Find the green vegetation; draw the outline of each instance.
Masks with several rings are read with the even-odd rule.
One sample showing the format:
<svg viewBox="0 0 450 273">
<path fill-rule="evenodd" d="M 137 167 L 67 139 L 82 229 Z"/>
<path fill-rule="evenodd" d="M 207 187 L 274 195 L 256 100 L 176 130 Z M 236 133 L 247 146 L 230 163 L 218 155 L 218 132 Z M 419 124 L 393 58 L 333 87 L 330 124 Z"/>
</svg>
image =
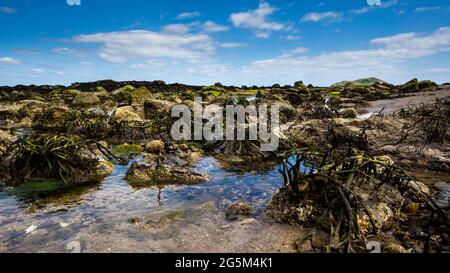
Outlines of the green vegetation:
<svg viewBox="0 0 450 273">
<path fill-rule="evenodd" d="M 111 152 L 116 156 L 119 157 L 127 157 L 139 154 L 143 152 L 143 148 L 139 145 L 133 144 L 121 144 L 123 145 L 118 145 L 112 148 Z"/>
<path fill-rule="evenodd" d="M 12 155 L 10 161 L 10 172 L 15 183 L 20 182 L 25 182 L 40 177 L 56 179 L 66 181 L 71 180 L 77 176 L 84 176 L 94 170 L 98 162 L 93 159 L 89 159 L 83 151 L 89 152 L 84 141 L 76 137 L 71 137 L 47 134 L 41 135 L 35 135 L 27 136 L 16 141 L 9 147 L 9 151 Z"/>
</svg>

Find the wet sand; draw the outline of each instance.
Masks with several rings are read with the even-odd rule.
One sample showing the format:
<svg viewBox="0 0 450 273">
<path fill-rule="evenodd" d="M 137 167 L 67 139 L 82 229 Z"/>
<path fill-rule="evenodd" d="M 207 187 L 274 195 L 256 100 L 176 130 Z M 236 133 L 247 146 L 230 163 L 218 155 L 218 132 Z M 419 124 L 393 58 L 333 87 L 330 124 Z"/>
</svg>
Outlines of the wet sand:
<svg viewBox="0 0 450 273">
<path fill-rule="evenodd" d="M 409 93 L 405 94 L 404 93 L 405 97 L 398 98 L 385 100 L 380 100 L 372 102 L 371 103 L 372 106 L 367 109 L 367 112 L 377 113 L 383 109 L 382 114 L 387 115 L 391 115 L 397 111 L 410 105 L 417 105 L 421 103 L 429 104 L 433 102 L 437 98 L 442 98 L 450 96 L 450 86 L 446 85 L 444 86 L 440 86 L 440 90 L 427 92 L 413 93 Z"/>
</svg>

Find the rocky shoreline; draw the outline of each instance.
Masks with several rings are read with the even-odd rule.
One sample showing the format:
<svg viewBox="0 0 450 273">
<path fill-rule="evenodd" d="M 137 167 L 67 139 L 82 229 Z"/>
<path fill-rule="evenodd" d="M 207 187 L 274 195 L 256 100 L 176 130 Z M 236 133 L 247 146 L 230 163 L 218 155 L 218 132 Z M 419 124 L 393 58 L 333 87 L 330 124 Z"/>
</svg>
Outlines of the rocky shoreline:
<svg viewBox="0 0 450 273">
<path fill-rule="evenodd" d="M 397 87 L 372 77 L 366 81 L 344 82 L 328 87 L 315 87 L 299 81 L 292 86 L 248 87 L 223 86 L 220 82 L 212 86 L 193 86 L 178 84 L 166 84 L 162 81 L 144 82 L 117 82 L 108 80 L 88 83 L 75 83 L 70 86 L 28 86 L 0 87 L 0 189 L 21 187 L 30 192 L 41 191 L 63 190 L 66 185 L 75 186 L 101 182 L 114 172 L 114 168 L 134 162 L 127 168 L 125 179 L 133 188 L 196 185 L 209 182 L 209 173 L 195 170 L 195 162 L 206 156 L 215 156 L 225 169 L 235 172 L 250 172 L 274 166 L 284 161 L 280 168 L 280 180 L 285 184 L 272 198 L 264 212 L 264 220 L 311 229 L 309 233 L 300 235 L 292 242 L 293 250 L 304 252 L 368 252 L 368 242 L 378 241 L 385 252 L 449 252 L 448 174 L 450 170 L 450 97 L 440 96 L 423 104 L 405 105 L 385 115 L 380 111 L 363 118 L 373 102 L 381 100 L 395 101 L 411 95 L 448 92 L 450 86 L 414 79 Z M 183 104 L 193 109 L 195 96 L 203 97 L 204 105 L 217 104 L 222 106 L 230 104 L 247 106 L 251 104 L 276 103 L 280 106 L 280 119 L 285 126 L 279 150 L 273 153 L 262 152 L 258 147 L 262 140 L 246 141 L 173 141 L 170 135 L 170 127 L 174 121 L 170 113 L 173 106 Z M 244 225 L 250 224 L 255 210 L 251 203 L 237 202 L 230 206 L 225 215 L 232 226 L 235 220 Z M 410 172 L 437 172 L 436 180 L 424 181 Z M 159 228 L 159 224 L 150 223 L 145 229 Z"/>
</svg>

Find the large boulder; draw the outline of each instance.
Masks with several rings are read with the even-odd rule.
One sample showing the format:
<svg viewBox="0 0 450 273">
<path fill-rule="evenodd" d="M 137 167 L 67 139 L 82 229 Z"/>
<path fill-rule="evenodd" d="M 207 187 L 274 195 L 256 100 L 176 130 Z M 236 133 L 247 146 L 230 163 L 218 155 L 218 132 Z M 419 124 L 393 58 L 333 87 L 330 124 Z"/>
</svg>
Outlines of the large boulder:
<svg viewBox="0 0 450 273">
<path fill-rule="evenodd" d="M 84 92 L 86 93 L 81 93 L 75 96 L 72 102 L 72 103 L 74 106 L 83 107 L 89 107 L 93 106 L 98 105 L 102 102 L 100 100 L 95 94 L 88 92 Z"/>
<path fill-rule="evenodd" d="M 134 106 L 134 104 L 143 105 L 146 100 L 150 100 L 153 99 L 153 95 L 151 93 L 147 88 L 143 86 L 135 90 L 130 93 L 130 101 Z"/>
<path fill-rule="evenodd" d="M 399 87 L 399 92 L 402 93 L 407 93 L 418 92 L 419 90 L 419 82 L 416 78 L 413 79 L 404 84 Z"/>
<path fill-rule="evenodd" d="M 144 111 L 145 119 L 163 119 L 169 117 L 170 117 L 171 110 L 174 105 L 176 105 L 172 102 L 166 101 L 164 100 L 153 99 L 149 100 L 146 100 L 144 104 Z"/>
<path fill-rule="evenodd" d="M 113 97 L 116 102 L 120 103 L 124 103 L 129 104 L 130 100 L 130 93 L 136 89 L 134 87 L 130 85 L 127 85 L 111 92 L 111 96 Z"/>
<path fill-rule="evenodd" d="M 117 123 L 131 123 L 142 122 L 142 120 L 140 116 L 136 113 L 135 109 L 131 106 L 123 106 L 125 107 L 120 107 L 115 110 L 112 115 L 112 120 Z"/>
</svg>

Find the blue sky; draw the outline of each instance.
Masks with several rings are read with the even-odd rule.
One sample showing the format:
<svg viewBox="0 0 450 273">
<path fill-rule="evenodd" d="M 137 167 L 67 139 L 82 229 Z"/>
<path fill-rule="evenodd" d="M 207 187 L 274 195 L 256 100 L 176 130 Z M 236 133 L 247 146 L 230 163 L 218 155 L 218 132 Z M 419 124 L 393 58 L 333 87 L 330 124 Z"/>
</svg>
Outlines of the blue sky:
<svg viewBox="0 0 450 273">
<path fill-rule="evenodd" d="M 124 80 L 163 80 L 169 83 L 176 82 L 191 84 L 211 84 L 219 81 L 231 85 L 253 85 L 290 84 L 298 80 L 317 85 L 327 85 L 338 81 L 373 76 L 395 83 L 402 83 L 414 77 L 442 82 L 450 82 L 450 2 L 446 0 L 294 0 L 281 1 L 235 0 L 168 0 L 164 1 L 110 0 L 0 0 L 0 85 L 33 84 L 68 84 L 75 82 L 105 79 Z"/>
</svg>

